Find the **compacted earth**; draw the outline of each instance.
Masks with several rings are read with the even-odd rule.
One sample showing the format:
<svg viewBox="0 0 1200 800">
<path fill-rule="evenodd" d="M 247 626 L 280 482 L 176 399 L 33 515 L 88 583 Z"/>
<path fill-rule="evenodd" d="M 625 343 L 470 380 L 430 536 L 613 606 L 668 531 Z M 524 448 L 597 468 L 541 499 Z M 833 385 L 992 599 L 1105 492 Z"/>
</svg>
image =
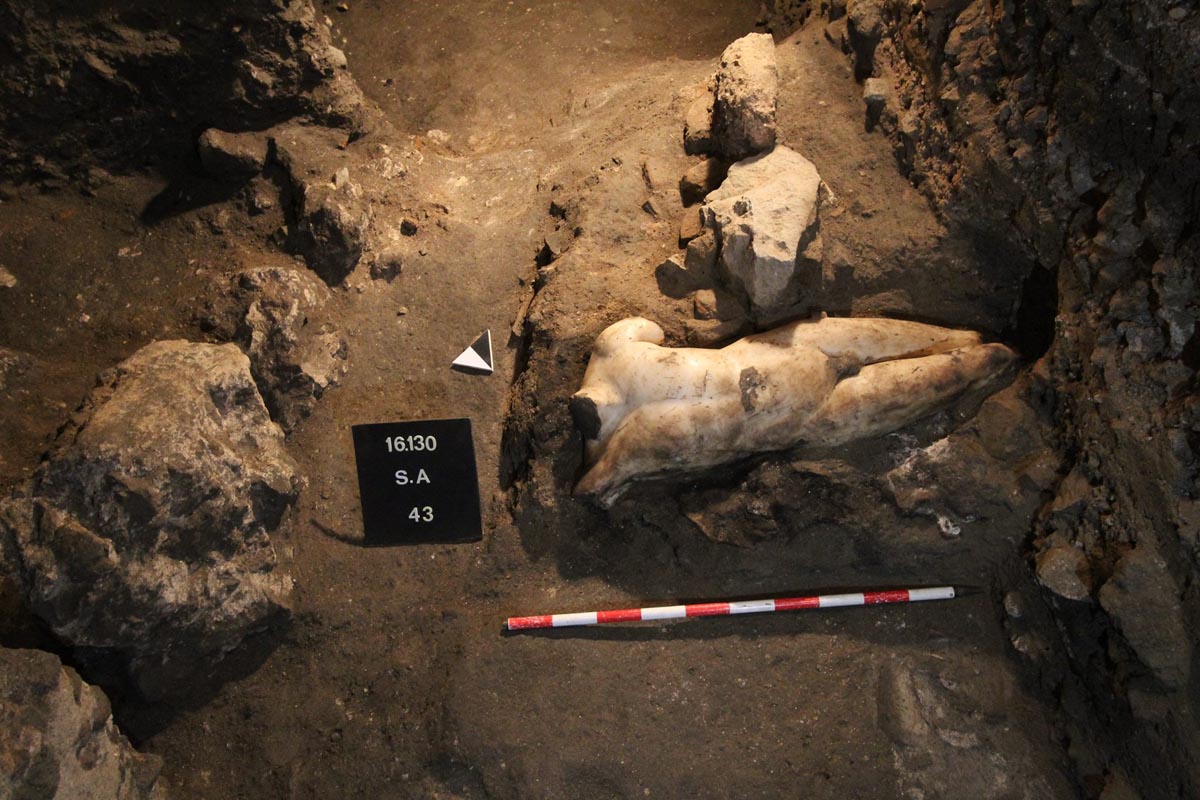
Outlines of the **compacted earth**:
<svg viewBox="0 0 1200 800">
<path fill-rule="evenodd" d="M 1147 580 L 1132 560 L 1101 574 L 1059 533 L 1088 515 L 1078 452 L 1065 442 L 1050 347 L 1059 295 L 1048 266 L 951 201 L 956 179 L 920 174 L 932 146 L 912 147 L 916 109 L 896 104 L 913 75 L 895 75 L 862 49 L 880 41 L 864 8 L 757 2 L 349 2 L 260 4 L 284 24 L 272 57 L 239 63 L 235 103 L 170 111 L 132 159 L 116 133 L 46 141 L 46 156 L 28 160 L 29 127 L 7 157 L 26 171 L 0 187 L 0 479 L 16 498 L 0 509 L 0 554 L 20 565 L 0 594 L 12 613 L 3 645 L 50 652 L 112 701 L 88 717 L 120 748 L 121 789 L 69 790 L 91 780 L 63 767 L 57 796 L 530 798 L 785 797 L 1004 798 L 1186 796 L 1191 777 L 1163 771 L 1111 731 L 1131 714 L 1187 739 L 1194 724 L 1164 708 L 1189 686 L 1190 650 L 1175 658 L 1178 600 L 1150 608 L 1167 621 L 1150 631 L 1123 615 Z M 658 321 L 671 345 L 716 346 L 779 321 L 817 314 L 902 318 L 973 330 L 1016 349 L 1020 362 L 991 397 L 972 397 L 896 432 L 831 450 L 770 454 L 692 476 L 638 484 L 609 507 L 570 491 L 583 466 L 582 442 L 568 409 L 597 333 L 627 315 Z M 734 298 L 697 267 L 698 199 L 719 183 L 685 147 L 685 129 L 730 44 L 747 34 L 772 35 L 778 80 L 776 141 L 809 159 L 820 174 L 819 226 L 791 305 L 767 312 Z M 484 537 L 471 543 L 364 547 L 351 425 L 463 417 L 472 420 Z M 55 64 L 83 51 L 103 86 L 68 76 L 74 91 L 152 93 L 154 58 L 179 59 L 173 46 L 218 48 L 261 28 L 234 13 L 187 20 L 187 6 L 50 23 L 6 5 L 26 36 L 51 36 Z M 970 588 L 955 601 L 505 634 L 500 622 L 511 615 L 943 584 Z M 180 573 L 114 577 L 125 547 L 70 544 L 106 527 L 156 531 L 139 565 L 192 562 Z M 1109 713 L 1082 665 L 1106 647 L 1069 645 L 1080 630 L 1109 631 L 1107 662 L 1137 697 Z M 451 361 L 485 329 L 493 335 L 495 370 L 490 376 L 451 370 Z M 6 718 L 37 727 L 20 691 L 2 683 Z M 148 623 L 164 585 L 184 610 Z M 47 687 L 60 680 L 55 663 L 25 655 Z M 1100 620 L 1094 596 L 1124 630 L 1128 645 Z M 209 525 L 226 532 L 218 543 L 200 544 Z M 5 52 L 10 78 L 26 55 Z"/>
</svg>

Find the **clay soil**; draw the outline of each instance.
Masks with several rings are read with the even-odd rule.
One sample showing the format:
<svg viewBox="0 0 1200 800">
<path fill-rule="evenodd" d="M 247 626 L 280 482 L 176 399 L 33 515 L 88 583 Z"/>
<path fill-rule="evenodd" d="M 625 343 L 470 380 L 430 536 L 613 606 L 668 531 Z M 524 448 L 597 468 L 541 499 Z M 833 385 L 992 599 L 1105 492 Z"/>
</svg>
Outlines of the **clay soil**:
<svg viewBox="0 0 1200 800">
<path fill-rule="evenodd" d="M 995 549 L 961 541 L 952 559 L 908 558 L 882 532 L 851 536 L 832 520 L 750 545 L 720 543 L 658 524 L 672 489 L 650 490 L 608 513 L 568 497 L 570 475 L 535 492 L 555 496 L 557 513 L 533 513 L 501 464 L 512 389 L 538 343 L 509 332 L 531 294 L 543 239 L 556 223 L 550 202 L 577 203 L 589 222 L 573 249 L 572 276 L 541 301 L 576 341 L 545 380 L 578 384 L 589 340 L 608 322 L 632 312 L 657 317 L 678 344 L 691 302 L 662 294 L 654 267 L 677 250 L 678 195 L 647 184 L 642 165 L 651 157 L 677 177 L 692 163 L 679 143 L 690 90 L 712 72 L 725 45 L 756 27 L 757 2 L 357 2 L 325 6 L 358 83 L 408 138 L 413 156 L 381 214 L 415 219 L 402 276 L 390 283 L 368 279 L 363 265 L 335 295 L 331 316 L 350 342 L 350 371 L 287 441 L 309 482 L 298 506 L 272 538 L 297 585 L 291 626 L 252 643 L 228 665 L 222 681 L 170 706 L 116 696 L 116 716 L 139 748 L 162 756 L 173 796 L 192 798 L 456 797 L 901 797 L 932 774 L 897 743 L 914 724 L 893 694 L 922 669 L 956 691 L 952 713 L 966 736 L 981 734 L 1021 775 L 1012 782 L 1068 788 L 1066 756 L 1036 687 L 1025 681 L 1007 640 L 999 597 L 988 591 L 950 603 L 502 636 L 504 616 L 735 596 L 764 596 L 895 583 L 995 583 Z M 276 210 L 249 217 L 237 197 L 182 210 L 151 226 L 140 213 L 168 182 L 152 171 L 117 178 L 94 196 L 26 191 L 0 206 L 0 261 L 20 282 L 0 295 L 0 345 L 29 355 L 2 390 L 0 481 L 28 476 L 59 425 L 102 371 L 154 338 L 197 338 L 198 300 L 220 276 L 251 266 L 294 263 L 269 241 L 282 219 Z M 898 171 L 886 140 L 863 129 L 861 92 L 845 57 L 814 27 L 777 40 L 784 88 L 779 104 L 781 139 L 814 161 L 843 209 L 822 222 L 826 247 L 862 268 L 831 311 L 886 314 L 902 286 L 922 295 L 938 321 L 1003 333 L 1007 286 L 988 285 L 970 243 L 947 232 Z M 485 532 L 479 544 L 363 548 L 349 426 L 359 423 L 454 416 L 473 420 Z M 496 373 L 484 378 L 449 371 L 450 360 L 485 327 L 496 337 Z M 965 262 L 960 285 L 922 285 L 915 265 L 926 254 Z M 660 216 L 642 209 L 654 197 Z"/>
</svg>

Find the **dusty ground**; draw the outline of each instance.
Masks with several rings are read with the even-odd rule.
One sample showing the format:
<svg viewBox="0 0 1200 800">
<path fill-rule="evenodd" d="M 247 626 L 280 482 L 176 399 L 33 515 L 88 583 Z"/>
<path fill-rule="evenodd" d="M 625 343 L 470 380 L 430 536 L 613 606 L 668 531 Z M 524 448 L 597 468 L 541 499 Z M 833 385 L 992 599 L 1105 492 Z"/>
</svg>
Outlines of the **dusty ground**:
<svg viewBox="0 0 1200 800">
<path fill-rule="evenodd" d="M 954 769 L 945 765 L 922 713 L 976 743 L 979 781 L 1011 780 L 1009 797 L 1073 794 L 1066 757 L 1035 688 L 1023 682 L 991 592 L 947 604 L 503 637 L 498 624 L 505 615 L 893 583 L 956 582 L 989 586 L 1017 555 L 1011 538 L 945 543 L 935 531 L 908 556 L 880 530 L 865 538 L 828 522 L 744 548 L 662 528 L 671 489 L 650 490 L 645 509 L 627 504 L 607 514 L 564 497 L 565 483 L 538 487 L 559 497 L 553 513 L 530 511 L 527 495 L 502 483 L 502 437 L 511 388 L 531 345 L 509 332 L 533 282 L 552 199 L 584 208 L 586 225 L 543 300 L 557 315 L 550 381 L 578 383 L 586 346 L 605 323 L 631 312 L 659 316 L 677 342 L 690 302 L 661 295 L 653 267 L 675 250 L 679 197 L 661 192 L 662 218 L 647 213 L 643 161 L 653 156 L 680 175 L 690 163 L 678 144 L 688 88 L 707 77 L 726 44 L 755 27 L 758 3 L 505 2 L 356 3 L 344 14 L 326 6 L 358 82 L 412 141 L 415 156 L 384 212 L 419 219 L 401 278 L 390 284 L 357 273 L 335 297 L 333 315 L 351 343 L 350 373 L 288 441 L 310 484 L 275 541 L 298 586 L 291 630 L 251 648 L 228 682 L 179 709 L 118 702 L 118 719 L 142 749 L 162 755 L 178 797 L 955 797 Z M 166 182 L 149 175 L 117 179 L 93 197 L 28 192 L 0 205 L 0 260 L 20 281 L 0 294 L 0 345 L 31 356 L 4 388 L 0 480 L 13 482 L 31 471 L 52 432 L 101 371 L 153 338 L 196 337 L 194 301 L 216 276 L 244 267 L 291 261 L 268 243 L 280 213 L 248 217 L 237 199 L 176 213 L 151 227 L 138 216 Z M 832 311 L 874 313 L 916 308 L 915 316 L 1002 333 L 1018 286 L 964 235 L 946 231 L 897 170 L 887 142 L 862 130 L 861 93 L 844 58 L 812 28 L 781 42 L 780 139 L 812 159 L 840 202 L 823 227 L 829 269 L 845 271 L 822 298 Z M 478 545 L 362 548 L 350 435 L 352 423 L 462 416 L 473 419 L 486 535 Z M 497 373 L 482 379 L 449 371 L 449 361 L 485 327 L 496 337 Z M 959 265 L 961 280 L 952 287 L 920 276 L 930 258 Z"/>
</svg>

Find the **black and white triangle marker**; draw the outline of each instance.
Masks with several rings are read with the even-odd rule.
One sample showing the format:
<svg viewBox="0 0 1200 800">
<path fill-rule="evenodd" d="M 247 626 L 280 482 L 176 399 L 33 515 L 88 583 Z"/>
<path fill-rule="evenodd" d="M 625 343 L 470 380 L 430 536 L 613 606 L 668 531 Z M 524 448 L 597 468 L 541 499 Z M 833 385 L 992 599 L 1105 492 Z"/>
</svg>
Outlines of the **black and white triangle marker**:
<svg viewBox="0 0 1200 800">
<path fill-rule="evenodd" d="M 493 356 L 490 329 L 484 332 L 452 362 L 452 369 L 471 374 L 491 375 L 493 371 Z"/>
</svg>

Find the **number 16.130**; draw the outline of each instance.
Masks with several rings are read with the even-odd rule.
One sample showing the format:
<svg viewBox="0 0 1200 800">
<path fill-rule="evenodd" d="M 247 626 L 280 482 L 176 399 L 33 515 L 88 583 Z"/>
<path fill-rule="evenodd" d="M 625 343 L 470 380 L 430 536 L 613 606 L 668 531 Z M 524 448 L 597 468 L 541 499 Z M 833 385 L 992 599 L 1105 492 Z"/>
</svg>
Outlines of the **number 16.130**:
<svg viewBox="0 0 1200 800">
<path fill-rule="evenodd" d="M 404 452 L 431 452 L 436 450 L 438 445 L 436 437 L 432 435 L 398 435 L 384 439 L 389 453 Z"/>
</svg>

